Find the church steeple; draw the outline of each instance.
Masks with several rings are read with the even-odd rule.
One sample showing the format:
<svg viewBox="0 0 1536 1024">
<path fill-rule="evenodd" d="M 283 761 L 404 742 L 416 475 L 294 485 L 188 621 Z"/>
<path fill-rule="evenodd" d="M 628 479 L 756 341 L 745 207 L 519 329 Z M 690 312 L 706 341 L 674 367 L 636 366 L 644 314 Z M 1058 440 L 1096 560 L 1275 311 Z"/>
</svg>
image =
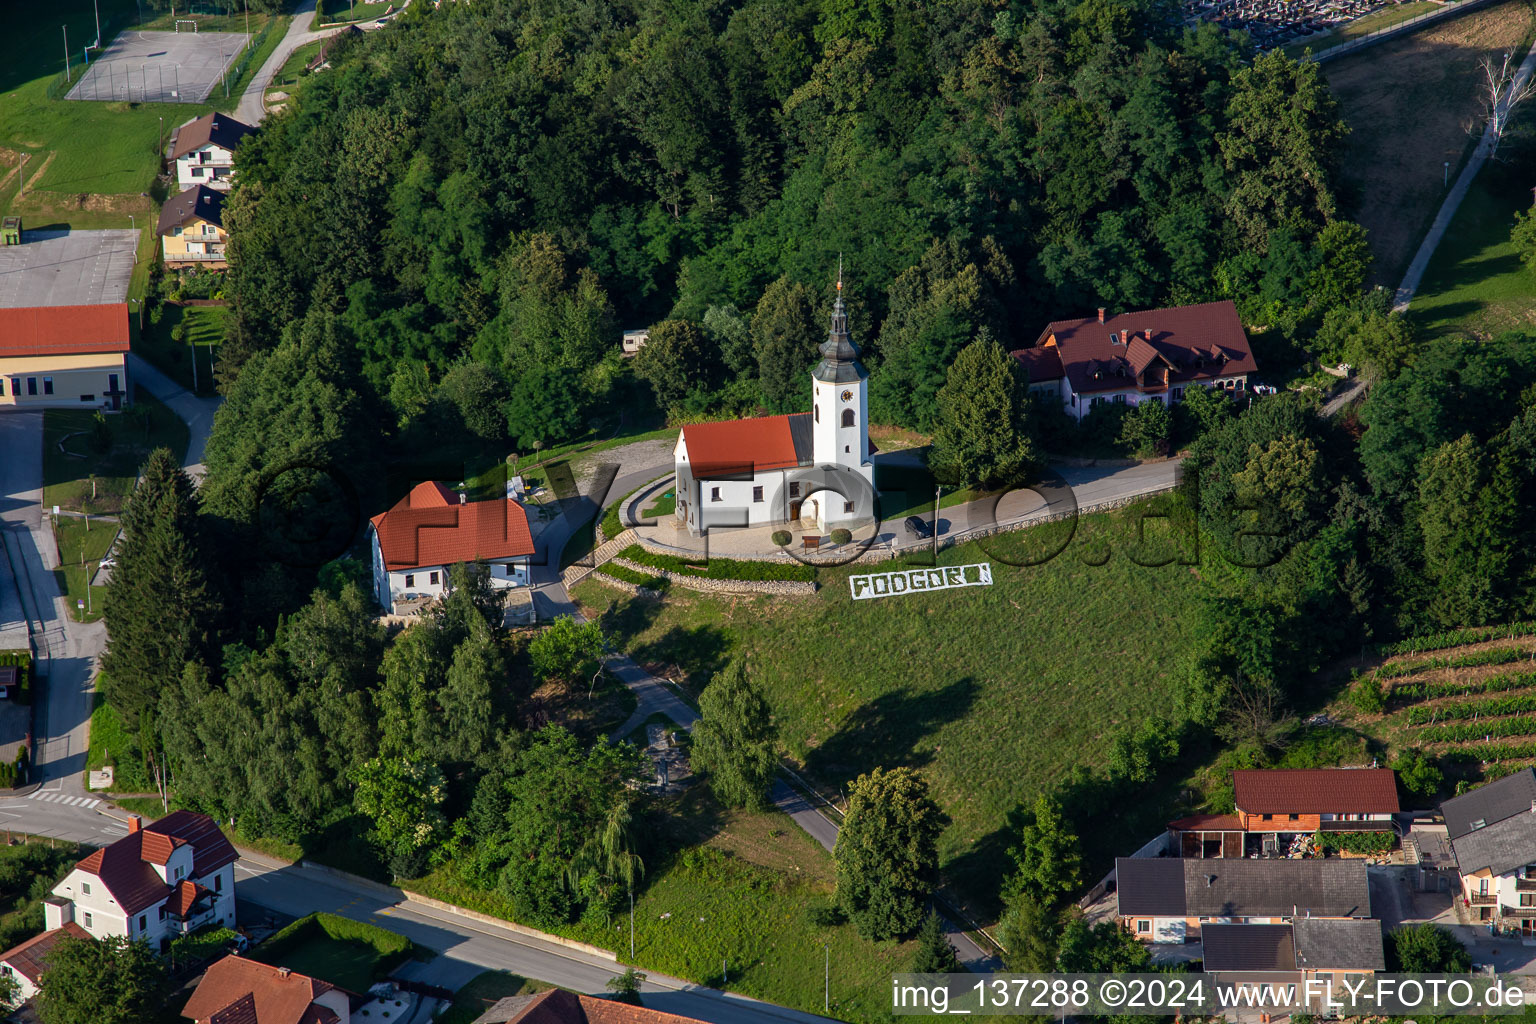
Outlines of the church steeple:
<svg viewBox="0 0 1536 1024">
<path fill-rule="evenodd" d="M 814 380 L 837 384 L 851 383 L 867 377 L 868 373 L 858 360 L 859 350 L 852 342 L 849 333 L 842 291 L 843 287 L 840 258 L 836 295 L 828 338 L 820 347 L 821 360 L 813 372 Z"/>
</svg>

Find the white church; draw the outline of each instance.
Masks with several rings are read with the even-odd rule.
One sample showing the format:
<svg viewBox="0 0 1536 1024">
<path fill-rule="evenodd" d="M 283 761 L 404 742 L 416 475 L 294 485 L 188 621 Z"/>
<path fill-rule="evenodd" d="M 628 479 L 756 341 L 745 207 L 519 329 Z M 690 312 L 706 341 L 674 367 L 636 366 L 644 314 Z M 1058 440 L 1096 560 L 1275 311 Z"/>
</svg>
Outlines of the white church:
<svg viewBox="0 0 1536 1024">
<path fill-rule="evenodd" d="M 850 340 L 839 278 L 828 340 L 820 346 L 821 359 L 812 372 L 812 411 L 799 413 L 684 426 L 675 446 L 676 519 L 693 535 L 714 530 L 777 524 L 821 533 L 840 526 L 848 528 L 875 518 L 875 496 L 868 429 L 867 372 L 858 359 L 859 351 Z"/>
</svg>

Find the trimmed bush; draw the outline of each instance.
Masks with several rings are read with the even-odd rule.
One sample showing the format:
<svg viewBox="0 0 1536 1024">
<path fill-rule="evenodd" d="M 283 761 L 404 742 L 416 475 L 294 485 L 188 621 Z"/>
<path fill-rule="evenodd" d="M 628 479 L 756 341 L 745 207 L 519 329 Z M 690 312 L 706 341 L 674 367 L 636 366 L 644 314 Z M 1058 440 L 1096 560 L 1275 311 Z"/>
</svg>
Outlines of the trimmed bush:
<svg viewBox="0 0 1536 1024">
<path fill-rule="evenodd" d="M 368 923 L 360 922 L 323 912 L 316 912 L 292 923 L 264 941 L 256 951 L 263 962 L 276 963 L 296 948 L 313 939 L 318 931 L 334 941 L 359 943 L 373 949 L 378 957 L 374 970 L 376 980 L 385 977 L 413 951 L 412 943 L 403 936 Z"/>
<path fill-rule="evenodd" d="M 780 547 L 787 547 L 792 541 L 792 536 L 790 532 L 782 530 L 772 532 L 771 539 L 772 543 Z"/>
<path fill-rule="evenodd" d="M 850 543 L 852 539 L 852 532 L 844 528 L 838 528 L 831 531 L 830 538 L 835 545 L 841 546 Z"/>
<path fill-rule="evenodd" d="M 1396 842 L 1391 831 L 1379 832 L 1325 832 L 1319 831 L 1313 835 L 1314 846 L 1321 850 L 1334 851 L 1344 851 L 1363 854 L 1381 854 L 1390 851 Z"/>
</svg>

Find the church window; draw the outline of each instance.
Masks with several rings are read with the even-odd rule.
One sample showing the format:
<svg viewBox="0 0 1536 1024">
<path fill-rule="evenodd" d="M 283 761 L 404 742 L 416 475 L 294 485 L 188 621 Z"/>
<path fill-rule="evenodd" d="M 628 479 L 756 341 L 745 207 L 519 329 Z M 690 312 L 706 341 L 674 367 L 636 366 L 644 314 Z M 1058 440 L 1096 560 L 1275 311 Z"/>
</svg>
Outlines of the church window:
<svg viewBox="0 0 1536 1024">
<path fill-rule="evenodd" d="M 407 587 L 413 587 L 415 584 L 415 579 L 414 574 L 406 574 L 404 584 Z"/>
<path fill-rule="evenodd" d="M 711 487 L 711 501 L 717 502 L 721 500 L 720 487 Z"/>
<path fill-rule="evenodd" d="M 797 480 L 789 483 L 789 496 L 792 498 L 800 498 L 800 484 Z"/>
<path fill-rule="evenodd" d="M 844 504 L 844 513 L 853 513 L 855 507 L 853 501 L 846 501 Z"/>
<path fill-rule="evenodd" d="M 764 499 L 764 488 L 761 486 L 753 486 L 753 503 L 761 503 Z"/>
<path fill-rule="evenodd" d="M 855 425 L 855 415 L 853 409 L 845 409 L 842 414 L 842 427 L 851 427 Z"/>
<path fill-rule="evenodd" d="M 851 453 L 851 446 L 847 445 L 845 445 L 845 453 Z"/>
</svg>

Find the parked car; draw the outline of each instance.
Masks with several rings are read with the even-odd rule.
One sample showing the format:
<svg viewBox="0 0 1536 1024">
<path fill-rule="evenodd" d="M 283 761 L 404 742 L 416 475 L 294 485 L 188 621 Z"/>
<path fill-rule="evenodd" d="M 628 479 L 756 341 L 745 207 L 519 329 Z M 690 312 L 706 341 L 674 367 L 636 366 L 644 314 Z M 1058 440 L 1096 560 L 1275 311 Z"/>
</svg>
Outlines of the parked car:
<svg viewBox="0 0 1536 1024">
<path fill-rule="evenodd" d="M 906 518 L 904 526 L 908 532 L 919 539 L 928 539 L 932 537 L 933 530 L 930 524 L 917 515 L 913 515 Z"/>
</svg>

